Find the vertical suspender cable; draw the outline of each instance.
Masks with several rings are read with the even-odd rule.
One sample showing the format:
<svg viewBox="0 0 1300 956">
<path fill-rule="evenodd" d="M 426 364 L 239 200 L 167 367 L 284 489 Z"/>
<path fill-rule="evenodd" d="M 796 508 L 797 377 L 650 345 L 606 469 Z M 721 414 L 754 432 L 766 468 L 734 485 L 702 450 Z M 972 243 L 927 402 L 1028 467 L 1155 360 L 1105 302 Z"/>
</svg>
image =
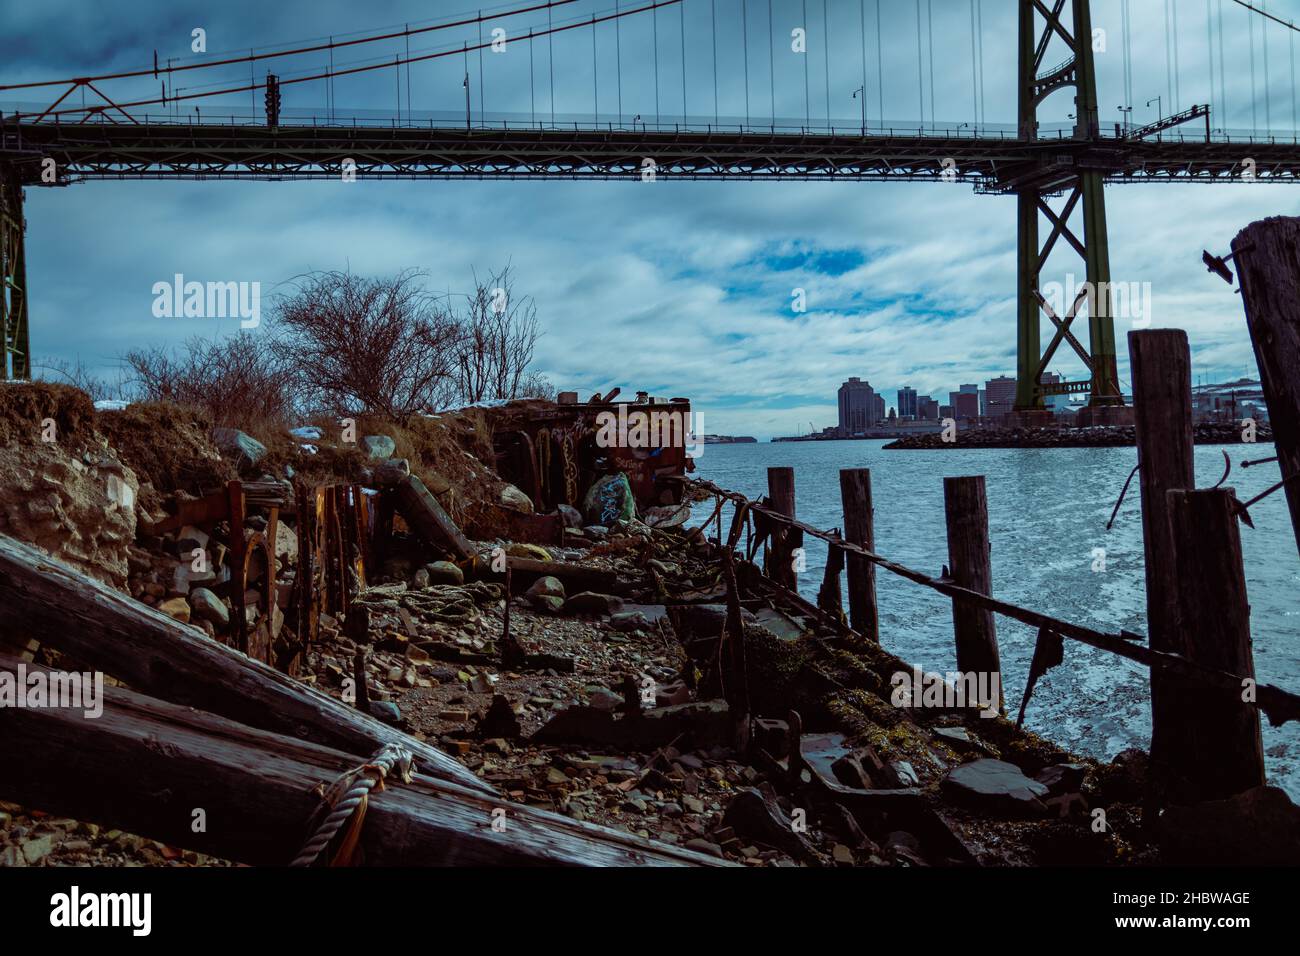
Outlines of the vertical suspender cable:
<svg viewBox="0 0 1300 956">
<path fill-rule="evenodd" d="M 935 98 L 934 67 L 933 20 L 932 0 L 926 0 L 929 70 L 930 98 L 930 115 L 932 124 L 936 121 Z"/>
<path fill-rule="evenodd" d="M 1206 0 L 1207 49 L 1208 54 L 1210 89 L 1210 101 L 1212 110 L 1218 110 L 1219 104 L 1215 86 L 1215 73 L 1213 31 L 1212 8 L 1211 0 Z"/>
<path fill-rule="evenodd" d="M 621 16 L 617 15 L 619 12 L 619 0 L 615 0 L 616 17 L 614 21 L 616 29 L 616 68 L 617 76 L 619 125 L 622 126 L 621 64 L 621 31 L 620 26 Z M 716 105 L 716 88 L 715 90 L 715 107 Z"/>
<path fill-rule="evenodd" d="M 769 44 L 769 70 L 771 113 L 772 125 L 775 126 L 776 111 L 775 100 L 775 38 L 773 20 L 772 0 L 768 0 Z"/>
<path fill-rule="evenodd" d="M 1258 134 L 1257 99 L 1255 56 L 1255 41 L 1253 28 L 1254 24 L 1248 9 L 1246 16 L 1250 42 L 1251 88 L 1252 134 Z"/>
<path fill-rule="evenodd" d="M 977 22 L 977 29 L 979 56 L 980 122 L 986 124 L 987 118 L 985 104 L 985 81 L 983 47 L 982 4 L 983 0 L 976 0 Z"/>
<path fill-rule="evenodd" d="M 1175 0 L 1170 0 L 1170 7 L 1172 19 L 1173 72 L 1174 88 L 1174 98 L 1173 102 L 1174 108 L 1171 112 L 1181 112 L 1181 98 L 1179 82 L 1180 74 L 1178 25 L 1177 7 Z"/>
<path fill-rule="evenodd" d="M 925 119 L 924 86 L 924 60 L 922 50 L 921 11 L 920 0 L 914 0 L 916 11 L 917 39 L 918 91 L 918 96 L 921 126 L 924 127 Z"/>
<path fill-rule="evenodd" d="M 657 13 L 658 7 L 656 6 L 652 9 L 653 27 L 654 59 L 655 85 L 656 124 L 659 125 L 661 121 L 661 117 L 659 93 L 659 66 L 657 32 Z"/>
<path fill-rule="evenodd" d="M 411 103 L 411 85 L 410 80 L 411 68 L 409 38 L 409 24 L 407 24 L 405 41 L 406 45 L 406 54 L 407 60 L 406 67 L 407 89 L 407 115 L 408 123 L 410 123 L 412 110 Z"/>
<path fill-rule="evenodd" d="M 976 40 L 975 5 L 974 0 L 969 0 L 971 55 L 972 85 L 971 89 L 972 101 L 973 125 L 978 123 L 978 97 L 977 64 L 976 60 L 977 52 Z"/>
<path fill-rule="evenodd" d="M 1223 111 L 1224 117 L 1223 128 L 1227 129 L 1228 104 L 1226 89 L 1223 19 L 1223 0 L 1217 0 L 1218 29 L 1219 67 L 1219 87 L 1220 95 L 1223 101 Z"/>
<path fill-rule="evenodd" d="M 1166 78 L 1167 82 L 1166 103 L 1172 108 L 1174 103 L 1173 90 L 1172 61 L 1170 42 L 1171 25 L 1170 20 L 1170 4 L 1173 0 L 1164 0 L 1165 39 L 1166 43 Z"/>
<path fill-rule="evenodd" d="M 533 36 L 532 29 L 530 26 L 528 42 L 530 66 L 530 115 L 532 123 L 536 125 L 535 92 L 534 46 L 536 45 L 532 42 Z"/>
<path fill-rule="evenodd" d="M 832 127 L 831 114 L 831 104 L 829 74 L 830 38 L 828 23 L 828 0 L 823 0 L 823 35 L 824 53 L 823 57 L 824 63 L 825 82 L 827 113 L 827 128 Z"/>
<path fill-rule="evenodd" d="M 1288 33 L 1289 39 L 1290 63 L 1291 95 L 1293 133 L 1297 125 L 1297 111 L 1296 88 L 1295 65 L 1295 31 L 1293 30 Z"/>
<path fill-rule="evenodd" d="M 479 20 L 478 26 L 479 38 L 479 47 L 478 52 L 480 79 L 479 87 L 480 107 L 480 122 L 486 126 L 485 108 L 484 71 L 482 32 L 483 24 L 481 10 L 478 12 Z"/>
<path fill-rule="evenodd" d="M 1261 20 L 1261 32 L 1263 52 L 1263 61 L 1265 108 L 1265 127 L 1267 131 L 1272 129 L 1271 118 L 1271 102 L 1269 60 L 1269 55 L 1267 39 L 1268 18 L 1264 16 Z M 1262 8 L 1267 11 L 1267 0 L 1262 0 Z"/>
<path fill-rule="evenodd" d="M 719 123 L 718 108 L 717 65 L 716 13 L 716 0 L 712 0 L 711 5 L 713 54 L 712 58 L 713 66 L 714 95 L 715 117 L 715 126 Z"/>
<path fill-rule="evenodd" d="M 803 55 L 805 78 L 805 127 L 810 126 L 810 95 L 808 61 L 807 44 L 807 28 L 808 24 L 807 11 L 807 1 L 803 0 L 802 9 L 802 28 L 804 32 L 804 51 Z"/>
<path fill-rule="evenodd" d="M 592 33 L 593 67 L 593 90 L 594 120 L 596 125 L 599 125 L 598 75 L 595 14 L 593 12 L 591 25 Z"/>
<path fill-rule="evenodd" d="M 750 121 L 749 79 L 748 62 L 747 17 L 747 5 L 742 1 L 742 38 L 744 69 L 745 115 L 745 126 L 749 127 Z"/>
<path fill-rule="evenodd" d="M 876 0 L 876 33 L 879 105 L 882 127 L 884 123 L 883 62 L 881 28 L 881 0 Z"/>
<path fill-rule="evenodd" d="M 555 124 L 554 76 L 553 61 L 553 39 L 554 35 L 551 31 L 552 27 L 552 6 L 548 3 L 547 14 L 548 12 L 548 58 L 550 90 L 550 102 L 551 122 L 553 127 Z"/>
<path fill-rule="evenodd" d="M 685 21 L 684 23 L 685 10 L 685 0 L 683 1 L 679 8 L 681 31 L 681 55 L 682 77 L 682 103 L 683 109 L 682 120 L 684 126 L 687 121 L 687 93 L 686 70 Z"/>
<path fill-rule="evenodd" d="M 863 134 L 865 135 L 866 98 L 867 62 L 866 58 L 865 19 L 865 0 L 860 0 L 860 12 L 862 71 L 862 85 L 861 89 L 863 124 Z"/>
</svg>

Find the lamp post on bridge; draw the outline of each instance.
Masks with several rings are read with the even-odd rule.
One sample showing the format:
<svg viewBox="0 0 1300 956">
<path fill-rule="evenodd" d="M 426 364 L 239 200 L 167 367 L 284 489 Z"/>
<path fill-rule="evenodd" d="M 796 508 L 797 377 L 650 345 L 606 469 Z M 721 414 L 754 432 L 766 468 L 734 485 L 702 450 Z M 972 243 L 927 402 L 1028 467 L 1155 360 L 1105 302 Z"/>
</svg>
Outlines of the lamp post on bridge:
<svg viewBox="0 0 1300 956">
<path fill-rule="evenodd" d="M 1163 98 L 1161 94 L 1156 97 L 1145 102 L 1148 109 L 1153 102 L 1157 104 L 1158 111 L 1158 115 L 1157 119 L 1163 119 Z"/>
<path fill-rule="evenodd" d="M 865 137 L 866 116 L 865 103 L 865 85 L 856 89 L 853 93 L 853 98 L 860 100 L 862 120 L 862 136 Z"/>
</svg>

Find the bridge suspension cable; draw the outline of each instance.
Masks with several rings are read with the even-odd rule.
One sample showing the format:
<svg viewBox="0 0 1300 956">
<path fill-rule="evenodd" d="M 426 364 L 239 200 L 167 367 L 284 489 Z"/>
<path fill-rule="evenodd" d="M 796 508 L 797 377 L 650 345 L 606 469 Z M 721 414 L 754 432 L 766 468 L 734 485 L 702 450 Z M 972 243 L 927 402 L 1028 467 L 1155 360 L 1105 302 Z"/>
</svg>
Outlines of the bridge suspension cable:
<svg viewBox="0 0 1300 956">
<path fill-rule="evenodd" d="M 250 84 L 200 92 L 89 106 L 53 108 L 72 92 L 72 87 L 52 106 L 40 114 L 38 118 L 82 113 L 97 114 L 113 109 L 123 112 L 126 108 L 162 104 L 260 90 L 267 84 L 252 80 Z M 399 56 L 392 62 L 386 61 L 341 69 L 328 73 L 315 73 L 279 79 L 280 86 L 328 79 L 332 76 L 353 75 L 413 63 L 440 59 L 460 53 L 464 55 L 490 47 L 494 41 L 489 40 L 472 45 L 465 44 L 461 50 L 450 49 L 414 55 L 404 60 Z M 546 36 L 553 52 L 553 36 L 557 34 L 649 11 L 656 11 L 661 7 L 679 4 L 685 0 L 655 0 L 643 6 L 558 26 L 549 26 L 541 31 L 531 29 L 527 35 L 516 39 L 529 41 Z M 551 59 L 551 111 L 554 124 L 554 75 L 552 54 Z M 40 83 L 17 85 L 0 89 L 52 85 Z M 242 57 L 230 62 L 246 62 L 248 58 Z M 555 5 L 573 0 L 555 0 Z M 477 19 L 470 19 L 465 24 L 477 23 Z M 391 39 L 402 36 L 400 32 L 392 35 Z M 656 83 L 656 106 L 658 106 L 658 92 Z M 24 118 L 22 114 L 12 114 L 17 118 Z M 78 84 L 77 80 L 63 81 Z"/>
<path fill-rule="evenodd" d="M 373 36 L 340 41 L 335 41 L 332 37 L 326 43 L 261 53 L 250 51 L 249 55 L 190 64 L 169 65 L 107 74 L 13 84 L 0 84 L 0 91 L 63 85 L 168 74 L 292 56 L 325 51 L 338 49 L 415 35 L 466 26 L 480 25 L 486 21 L 506 18 L 546 9 L 549 17 L 551 8 L 574 3 L 578 0 L 547 0 L 547 2 L 485 15 L 481 13 L 461 20 L 410 29 L 409 25 L 402 30 Z"/>
</svg>

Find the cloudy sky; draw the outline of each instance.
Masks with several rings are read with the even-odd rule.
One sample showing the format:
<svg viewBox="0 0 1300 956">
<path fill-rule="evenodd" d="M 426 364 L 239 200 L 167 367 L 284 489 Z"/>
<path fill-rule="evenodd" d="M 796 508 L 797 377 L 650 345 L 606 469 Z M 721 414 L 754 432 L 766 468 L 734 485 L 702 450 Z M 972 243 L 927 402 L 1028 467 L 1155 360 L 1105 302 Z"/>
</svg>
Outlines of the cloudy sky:
<svg viewBox="0 0 1300 956">
<path fill-rule="evenodd" d="M 963 383 L 1014 372 L 1015 203 L 961 185 L 683 182 L 652 182 L 95 182 L 26 191 L 33 354 L 40 360 L 79 360 L 108 374 L 128 348 L 234 332 L 237 320 L 154 318 L 152 285 L 182 272 L 187 279 L 261 282 L 264 297 L 289 278 L 313 269 L 348 269 L 371 276 L 420 267 L 439 291 L 466 291 L 472 273 L 511 262 L 520 291 L 534 296 L 544 328 L 536 365 L 559 387 L 588 393 L 613 387 L 692 397 L 708 431 L 767 436 L 835 424 L 835 389 L 850 374 L 866 378 L 889 397 L 903 384 L 940 397 Z M 464 73 L 469 66 L 473 119 L 591 119 L 693 120 L 859 125 L 864 85 L 868 124 L 981 123 L 990 130 L 1014 123 L 1014 5 L 1008 0 L 887 0 L 877 33 L 875 0 L 687 0 L 619 23 L 598 27 L 594 69 L 590 27 L 546 40 L 509 42 L 505 53 L 435 59 L 394 77 L 392 70 L 335 81 L 334 114 L 464 122 Z M 0 82 L 12 83 L 149 66 L 154 57 L 192 63 L 192 30 L 206 30 L 208 57 L 452 19 L 470 9 L 464 2 L 182 3 L 47 2 L 6 5 L 0 15 Z M 1223 0 L 1094 0 L 1103 120 L 1114 123 L 1129 102 L 1138 124 L 1196 103 L 1213 103 L 1215 128 L 1295 134 L 1294 32 Z M 1107 190 L 1113 277 L 1145 291 L 1137 320 L 1189 330 L 1197 378 L 1221 380 L 1256 374 L 1238 295 L 1199 264 L 1203 247 L 1223 254 L 1239 228 L 1264 215 L 1300 214 L 1300 189 L 1259 184 L 1234 186 L 1115 186 Z M 285 88 L 286 113 L 324 117 L 330 91 L 318 81 Z M 410 41 L 415 55 L 478 42 L 476 28 L 424 34 Z M 402 40 L 336 53 L 335 69 L 405 53 Z M 577 0 L 552 11 L 556 25 L 613 10 L 613 0 Z M 246 68 L 176 80 L 190 90 L 249 81 Z M 105 82 L 115 97 L 157 96 L 158 80 Z M 246 93 L 199 101 L 207 115 L 252 109 Z M 510 38 L 547 25 L 544 10 L 500 21 Z M 1067 124 L 1074 105 L 1066 92 L 1044 104 L 1045 125 Z M 1043 279 L 1083 276 L 1077 258 L 1057 251 Z M 285 78 L 321 70 L 329 61 L 320 55 L 273 67 Z M 0 109 L 35 103 L 45 91 L 0 92 Z M 1268 11 L 1300 21 L 1300 0 L 1270 0 Z M 1085 374 L 1062 350 L 1055 369 L 1071 379 Z M 1126 322 L 1119 323 L 1120 375 L 1127 384 Z M 791 29 L 806 28 L 808 53 L 791 51 Z M 807 312 L 791 309 L 794 289 L 806 290 Z"/>
</svg>

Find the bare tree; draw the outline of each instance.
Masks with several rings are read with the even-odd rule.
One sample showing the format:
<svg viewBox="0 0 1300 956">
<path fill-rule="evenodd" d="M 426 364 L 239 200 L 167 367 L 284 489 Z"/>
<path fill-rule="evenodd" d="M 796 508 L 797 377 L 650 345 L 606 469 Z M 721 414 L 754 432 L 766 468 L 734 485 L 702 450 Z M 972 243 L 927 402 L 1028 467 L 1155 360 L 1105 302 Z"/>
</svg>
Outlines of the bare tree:
<svg viewBox="0 0 1300 956">
<path fill-rule="evenodd" d="M 350 413 L 376 412 L 397 420 L 442 403 L 452 392 L 457 323 L 417 281 L 425 274 L 408 269 L 392 277 L 365 278 L 338 271 L 312 273 L 298 278 L 293 292 L 283 295 L 276 304 L 275 319 L 279 334 L 275 350 L 283 363 L 293 369 L 306 403 Z"/>
<path fill-rule="evenodd" d="M 482 281 L 474 275 L 474 292 L 467 296 L 466 312 L 460 320 L 460 334 L 456 357 L 456 383 L 459 398 L 469 403 L 490 399 L 511 399 L 523 396 L 530 386 L 537 387 L 536 375 L 533 379 L 525 379 L 540 332 L 533 298 L 515 296 L 511 267 L 507 265 Z"/>
<path fill-rule="evenodd" d="M 125 354 L 124 360 L 134 374 L 134 386 L 143 399 L 168 401 L 205 408 L 216 424 L 243 427 L 253 422 L 286 420 L 294 408 L 294 376 L 267 342 L 247 330 L 222 339 L 190 338 L 179 351 L 160 348 L 134 350 Z"/>
</svg>

